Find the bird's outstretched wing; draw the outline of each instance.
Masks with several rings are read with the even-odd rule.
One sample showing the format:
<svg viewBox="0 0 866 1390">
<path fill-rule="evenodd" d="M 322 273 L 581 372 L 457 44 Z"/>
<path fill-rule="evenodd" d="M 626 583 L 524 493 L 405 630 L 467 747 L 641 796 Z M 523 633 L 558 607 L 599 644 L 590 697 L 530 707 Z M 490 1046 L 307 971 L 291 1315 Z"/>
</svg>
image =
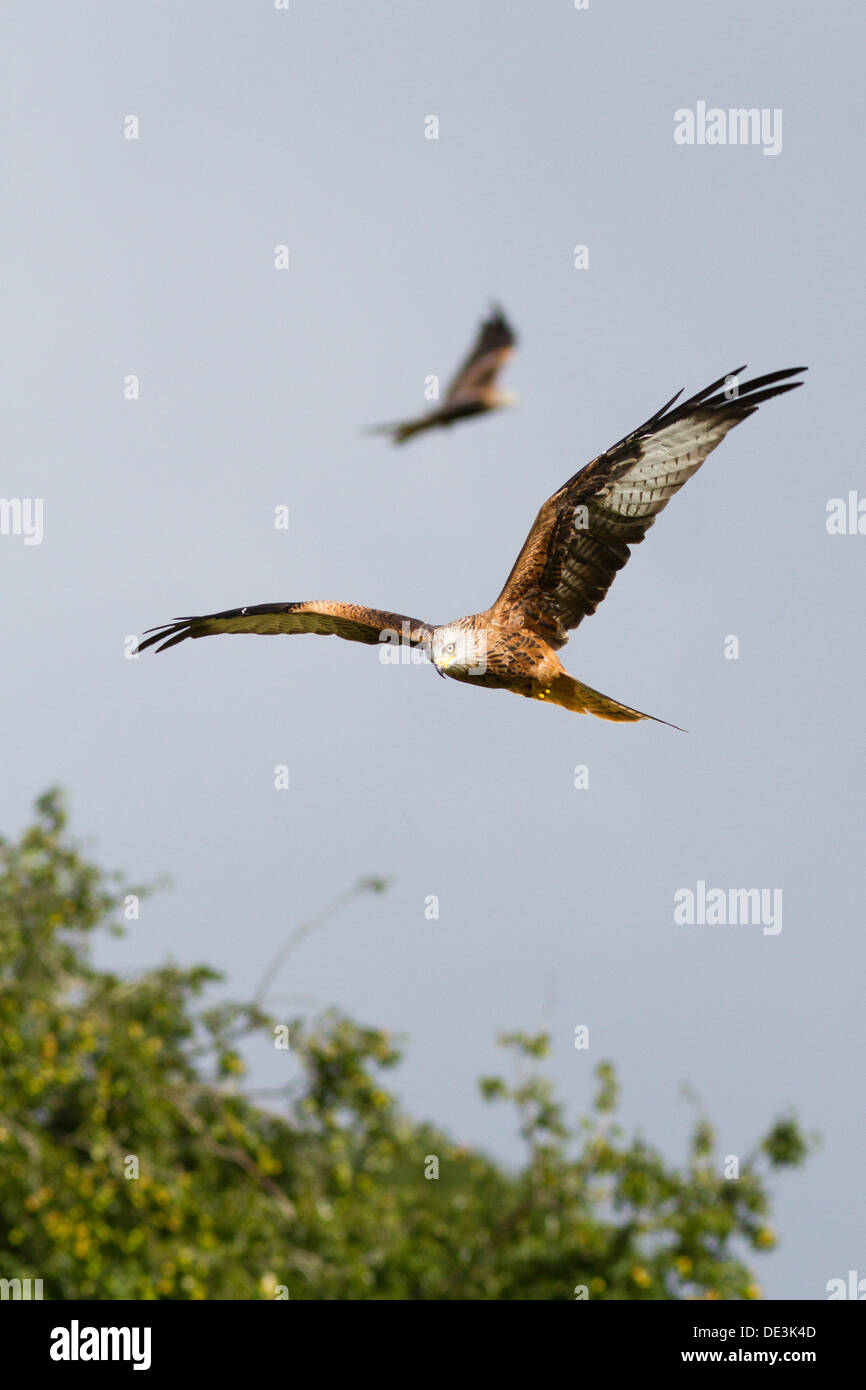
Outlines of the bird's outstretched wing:
<svg viewBox="0 0 866 1390">
<path fill-rule="evenodd" d="M 443 404 L 445 408 L 470 402 L 478 399 L 480 393 L 491 387 L 500 371 L 513 354 L 517 341 L 515 333 L 498 306 L 494 306 L 489 316 L 481 325 L 476 341 L 447 389 Z"/>
<path fill-rule="evenodd" d="M 243 607 L 203 616 L 182 618 L 149 630 L 138 646 L 139 652 L 159 643 L 157 650 L 162 651 L 186 639 L 222 634 L 240 633 L 266 635 L 309 633 L 338 636 L 351 641 L 369 644 L 399 641 L 414 646 L 422 645 L 429 640 L 431 629 L 427 623 L 401 615 L 356 605 L 323 601 L 265 604 Z"/>
<path fill-rule="evenodd" d="M 738 378 L 744 367 L 723 377 L 678 406 L 679 393 L 646 422 L 579 471 L 543 505 L 490 615 L 507 624 L 527 627 L 555 647 L 563 646 L 570 630 L 594 612 L 607 593 L 617 572 L 627 563 L 631 546 L 641 541 L 659 513 L 733 427 L 755 411 L 760 403 L 803 384 L 785 380 L 807 369 L 803 367 L 778 371 L 741 384 Z"/>
</svg>

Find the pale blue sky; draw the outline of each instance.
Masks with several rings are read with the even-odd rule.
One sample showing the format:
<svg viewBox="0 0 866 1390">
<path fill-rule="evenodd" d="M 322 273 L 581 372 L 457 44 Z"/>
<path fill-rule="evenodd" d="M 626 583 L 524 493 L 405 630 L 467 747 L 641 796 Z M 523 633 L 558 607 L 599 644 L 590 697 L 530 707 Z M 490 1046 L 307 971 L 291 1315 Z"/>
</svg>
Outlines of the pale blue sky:
<svg viewBox="0 0 866 1390">
<path fill-rule="evenodd" d="M 743 1153 L 786 1106 L 825 1141 L 806 1169 L 774 1183 L 779 1250 L 756 1263 L 768 1297 L 821 1299 L 827 1280 L 864 1267 L 863 990 L 863 537 L 826 535 L 826 501 L 866 487 L 862 446 L 862 6 L 766 2 L 503 6 L 499 0 L 342 4 L 203 3 L 12 5 L 4 107 L 7 159 L 6 497 L 44 498 L 44 543 L 0 535 L 7 735 L 0 824 L 13 834 L 46 784 L 68 785 L 75 823 L 107 865 L 176 881 L 105 956 L 125 968 L 206 959 L 226 971 L 231 994 L 246 995 L 291 927 L 365 872 L 395 876 L 389 895 L 364 901 L 300 948 L 281 985 L 410 1036 L 399 1084 L 411 1110 L 510 1160 L 520 1153 L 508 1115 L 480 1102 L 474 1080 L 499 1065 L 496 1031 L 548 1024 L 557 1044 L 551 1069 L 572 1114 L 588 1104 L 592 1063 L 612 1057 L 621 1072 L 624 1121 L 678 1159 L 693 1115 L 677 1092 L 688 1081 L 717 1125 L 722 1153 Z M 429 667 L 383 667 L 370 650 L 333 640 L 224 638 L 125 661 L 123 637 L 175 616 L 270 600 L 354 599 L 439 622 L 480 609 L 495 597 L 540 504 L 564 479 L 685 386 L 689 394 L 744 361 L 757 373 L 808 362 L 807 385 L 737 428 L 661 518 L 602 606 L 561 654 L 569 671 L 616 698 L 688 728 L 621 727 L 437 679 Z M 491 298 L 500 299 L 522 339 L 503 384 L 521 394 L 520 408 L 395 450 L 358 427 L 422 408 L 424 376 L 453 370 Z M 783 110 L 783 151 L 676 146 L 673 111 L 699 102 Z M 697 883 L 783 890 L 784 928 L 675 926 L 672 895 Z M 255 1079 L 274 1084 L 283 1063 L 263 1046 L 252 1058 Z M 573 1050 L 575 1024 L 590 1026 L 590 1053 Z M 278 503 L 292 508 L 288 535 L 271 525 Z M 275 244 L 290 246 L 290 271 L 272 269 Z M 126 374 L 140 375 L 141 400 L 123 400 Z M 574 244 L 590 246 L 589 270 L 573 269 Z M 290 791 L 272 789 L 278 763 L 290 766 Z M 575 764 L 589 765 L 590 789 L 573 789 Z M 127 114 L 140 117 L 139 142 L 122 138 Z M 425 895 L 439 895 L 440 920 L 424 920 Z M 739 636 L 740 660 L 723 659 L 726 635 Z M 440 140 L 423 139 L 427 115 L 439 116 Z"/>
</svg>

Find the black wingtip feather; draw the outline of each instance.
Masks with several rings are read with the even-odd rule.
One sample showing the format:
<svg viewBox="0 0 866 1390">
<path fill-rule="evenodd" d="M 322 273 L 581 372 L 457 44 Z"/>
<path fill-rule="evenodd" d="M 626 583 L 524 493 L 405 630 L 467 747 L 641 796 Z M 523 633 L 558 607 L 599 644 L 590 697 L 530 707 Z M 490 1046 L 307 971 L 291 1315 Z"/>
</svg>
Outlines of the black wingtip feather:
<svg viewBox="0 0 866 1390">
<path fill-rule="evenodd" d="M 745 366 L 727 374 L 679 405 L 670 413 L 654 417 L 649 423 L 649 427 L 666 426 L 683 418 L 693 409 L 717 410 L 728 407 L 744 416 L 761 403 L 803 384 L 802 382 L 791 382 L 787 379 L 808 369 L 804 367 L 784 369 L 757 377 L 742 383 L 738 379 Z M 735 394 L 729 394 L 729 383 L 736 381 Z"/>
<path fill-rule="evenodd" d="M 740 373 L 746 370 L 746 364 L 743 365 L 727 373 L 682 403 L 679 409 L 707 402 L 710 397 L 722 387 L 726 385 L 729 381 L 738 377 Z"/>
<path fill-rule="evenodd" d="M 774 386 L 748 395 L 744 402 L 745 406 L 755 408 L 761 403 L 772 398 L 801 387 L 805 383 L 798 381 Z"/>
<path fill-rule="evenodd" d="M 188 638 L 193 636 L 192 630 L 188 628 L 170 637 L 169 640 L 163 642 L 157 649 L 157 654 L 165 651 Z"/>
<path fill-rule="evenodd" d="M 139 642 L 136 649 L 137 654 L 155 646 L 158 653 L 193 635 L 191 627 L 184 625 L 193 623 L 195 618 L 179 618 L 168 624 L 162 624 L 157 627 L 145 630 L 144 636 L 147 640 Z"/>
</svg>

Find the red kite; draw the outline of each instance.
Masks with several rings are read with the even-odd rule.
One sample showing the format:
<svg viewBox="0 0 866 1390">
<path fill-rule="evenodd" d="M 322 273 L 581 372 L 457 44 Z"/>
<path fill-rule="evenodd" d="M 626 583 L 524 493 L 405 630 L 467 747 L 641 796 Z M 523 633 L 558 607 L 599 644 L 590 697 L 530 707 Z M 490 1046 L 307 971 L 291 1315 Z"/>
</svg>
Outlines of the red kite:
<svg viewBox="0 0 866 1390">
<path fill-rule="evenodd" d="M 438 407 L 418 418 L 403 422 L 372 427 L 370 432 L 389 434 L 394 444 L 401 444 L 416 434 L 431 428 L 449 426 L 457 421 L 516 403 L 517 397 L 510 393 L 499 391 L 495 384 L 500 371 L 513 354 L 517 339 L 501 310 L 495 307 L 486 321 L 482 323 L 475 343 L 446 392 L 445 398 Z"/>
<path fill-rule="evenodd" d="M 731 429 L 755 411 L 760 403 L 803 384 L 785 380 L 807 369 L 784 369 L 740 384 L 736 372 L 721 378 L 677 407 L 680 392 L 647 421 L 574 475 L 543 505 L 499 597 L 489 610 L 438 626 L 390 612 L 334 602 L 305 602 L 264 604 L 178 620 L 151 630 L 140 651 L 160 642 L 161 651 L 185 640 L 223 633 L 282 634 L 305 633 L 331 634 L 370 645 L 396 640 L 422 649 L 442 675 L 481 686 L 504 690 L 617 722 L 654 718 L 607 697 L 566 673 L 556 653 L 583 619 L 594 613 L 618 573 L 663 508 Z"/>
</svg>

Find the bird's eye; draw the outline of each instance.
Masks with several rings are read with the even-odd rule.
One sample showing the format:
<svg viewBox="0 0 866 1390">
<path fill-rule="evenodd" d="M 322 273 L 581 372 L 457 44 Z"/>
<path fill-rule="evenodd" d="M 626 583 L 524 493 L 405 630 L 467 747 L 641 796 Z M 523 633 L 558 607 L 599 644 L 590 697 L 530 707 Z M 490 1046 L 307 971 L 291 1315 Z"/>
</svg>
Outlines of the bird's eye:
<svg viewBox="0 0 866 1390">
<path fill-rule="evenodd" d="M 455 642 L 451 642 L 446 645 L 445 649 L 446 653 L 453 653 L 455 649 Z"/>
</svg>

